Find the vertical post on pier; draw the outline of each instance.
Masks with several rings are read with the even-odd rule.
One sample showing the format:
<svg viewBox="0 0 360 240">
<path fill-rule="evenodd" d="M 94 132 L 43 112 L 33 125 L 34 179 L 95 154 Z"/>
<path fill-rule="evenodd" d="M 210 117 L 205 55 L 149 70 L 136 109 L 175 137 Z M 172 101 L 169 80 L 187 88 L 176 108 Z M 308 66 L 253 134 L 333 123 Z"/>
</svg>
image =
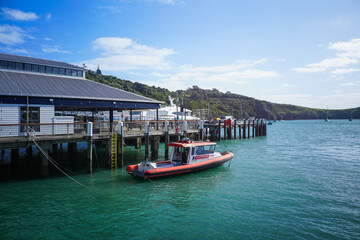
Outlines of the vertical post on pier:
<svg viewBox="0 0 360 240">
<path fill-rule="evenodd" d="M 159 118 L 158 107 L 156 110 L 156 130 L 159 130 Z"/>
<path fill-rule="evenodd" d="M 264 128 L 264 136 L 268 135 L 267 134 L 267 125 L 265 121 Z"/>
<path fill-rule="evenodd" d="M 255 120 L 253 120 L 252 127 L 252 137 L 255 137 Z"/>
<path fill-rule="evenodd" d="M 184 138 L 187 138 L 187 121 L 183 121 L 183 130 Z"/>
<path fill-rule="evenodd" d="M 93 124 L 92 122 L 88 122 L 87 126 L 88 134 L 87 150 L 87 154 L 89 163 L 89 167 L 88 171 L 91 175 L 92 174 L 93 156 L 92 152 L 93 142 Z"/>
<path fill-rule="evenodd" d="M 246 137 L 246 119 L 244 119 L 243 122 L 243 133 L 242 138 L 245 139 Z"/>
<path fill-rule="evenodd" d="M 117 150 L 118 157 L 117 155 L 118 163 L 119 167 L 123 167 L 123 156 L 124 146 L 123 129 L 123 122 L 119 122 L 118 133 L 117 143 L 118 151 Z"/>
<path fill-rule="evenodd" d="M 136 140 L 135 149 L 141 149 L 142 139 L 141 137 L 137 137 Z"/>
<path fill-rule="evenodd" d="M 169 160 L 169 145 L 168 147 L 169 141 L 169 122 L 167 121 L 165 121 L 165 160 Z"/>
<path fill-rule="evenodd" d="M 239 128 L 239 139 L 243 138 L 241 136 L 242 125 L 240 121 Z"/>
<path fill-rule="evenodd" d="M 226 130 L 227 130 L 226 126 L 226 122 L 224 120 L 223 128 L 224 126 L 224 140 L 226 140 L 226 135 L 227 137 Z"/>
<path fill-rule="evenodd" d="M 220 143 L 221 139 L 221 122 L 222 121 L 218 120 L 218 132 L 217 130 L 218 134 L 218 140 Z"/>
<path fill-rule="evenodd" d="M 149 122 L 145 122 L 145 160 L 148 160 L 149 156 Z"/>
<path fill-rule="evenodd" d="M 261 120 L 260 123 L 260 136 L 263 136 L 263 120 Z"/>
<path fill-rule="evenodd" d="M 237 125 L 236 127 L 237 123 L 236 118 L 234 121 L 234 139 L 236 139 L 236 129 Z"/>
<path fill-rule="evenodd" d="M 250 130 L 251 122 L 249 118 L 248 123 L 248 138 L 250 138 Z"/>
<path fill-rule="evenodd" d="M 199 120 L 199 140 L 202 141 L 204 140 L 203 133 L 204 125 L 204 121 L 203 120 Z"/>
</svg>

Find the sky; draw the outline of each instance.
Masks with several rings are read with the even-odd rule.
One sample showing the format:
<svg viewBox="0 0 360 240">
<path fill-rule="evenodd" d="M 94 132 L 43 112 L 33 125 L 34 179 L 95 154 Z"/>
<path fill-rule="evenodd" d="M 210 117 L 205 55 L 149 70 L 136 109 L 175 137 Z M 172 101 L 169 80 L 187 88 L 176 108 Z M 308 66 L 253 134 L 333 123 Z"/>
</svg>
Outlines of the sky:
<svg viewBox="0 0 360 240">
<path fill-rule="evenodd" d="M 0 0 L 0 52 L 68 62 L 94 70 L 99 66 L 103 74 L 113 75 L 120 78 L 149 85 L 167 88 L 171 90 L 186 89 L 195 85 L 207 89 L 215 88 L 224 92 L 230 92 L 276 103 L 284 103 L 313 108 L 330 109 L 339 109 L 360 107 L 360 0 L 291 0 L 253 0 L 114 0 L 40 1 Z"/>
</svg>

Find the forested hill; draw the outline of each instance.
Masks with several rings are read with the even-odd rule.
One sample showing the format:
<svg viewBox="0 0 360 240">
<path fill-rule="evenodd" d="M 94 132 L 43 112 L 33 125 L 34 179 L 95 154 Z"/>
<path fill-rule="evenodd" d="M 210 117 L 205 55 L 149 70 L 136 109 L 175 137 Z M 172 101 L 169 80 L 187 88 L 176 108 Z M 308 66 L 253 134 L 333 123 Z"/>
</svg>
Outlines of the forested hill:
<svg viewBox="0 0 360 240">
<path fill-rule="evenodd" d="M 184 90 L 178 90 L 179 98 L 184 98 L 185 94 L 186 103 L 186 108 L 193 110 L 198 109 L 210 109 L 213 118 L 226 115 L 232 115 L 236 117 L 241 117 L 245 118 L 253 116 L 259 118 L 281 119 L 285 120 L 296 119 L 322 119 L 326 118 L 327 109 L 316 109 L 284 104 L 279 104 L 263 101 L 229 92 L 223 93 L 216 89 L 202 89 L 196 86 Z M 118 88 L 164 102 L 168 104 L 168 96 L 176 97 L 176 93 L 160 87 L 150 86 L 140 83 L 120 79 L 116 77 L 88 71 L 86 74 L 86 78 L 94 81 Z M 328 115 L 329 119 L 347 119 L 351 117 L 354 119 L 360 119 L 360 108 L 337 110 L 328 110 Z"/>
</svg>

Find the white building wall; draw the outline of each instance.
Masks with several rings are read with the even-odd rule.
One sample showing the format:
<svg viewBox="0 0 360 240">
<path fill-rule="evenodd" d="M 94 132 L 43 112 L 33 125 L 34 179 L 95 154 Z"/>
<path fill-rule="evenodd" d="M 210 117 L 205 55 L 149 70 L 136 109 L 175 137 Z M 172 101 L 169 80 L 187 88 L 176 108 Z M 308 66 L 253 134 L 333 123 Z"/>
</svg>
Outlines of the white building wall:
<svg viewBox="0 0 360 240">
<path fill-rule="evenodd" d="M 44 124 L 45 123 L 49 123 L 49 125 L 41 125 L 40 128 L 40 132 L 37 132 L 36 135 L 52 135 L 53 131 L 53 124 L 52 126 L 54 116 L 55 114 L 54 106 L 48 105 L 38 105 L 39 108 L 40 106 L 40 123 Z M 32 104 L 31 106 L 33 106 Z"/>
<path fill-rule="evenodd" d="M 20 108 L 18 105 L 8 104 L 1 104 L 0 107 L 0 124 L 19 124 L 20 122 Z M 0 126 L 0 137 L 4 137 L 17 136 L 19 135 L 19 126 L 17 125 L 15 126 Z"/>
</svg>

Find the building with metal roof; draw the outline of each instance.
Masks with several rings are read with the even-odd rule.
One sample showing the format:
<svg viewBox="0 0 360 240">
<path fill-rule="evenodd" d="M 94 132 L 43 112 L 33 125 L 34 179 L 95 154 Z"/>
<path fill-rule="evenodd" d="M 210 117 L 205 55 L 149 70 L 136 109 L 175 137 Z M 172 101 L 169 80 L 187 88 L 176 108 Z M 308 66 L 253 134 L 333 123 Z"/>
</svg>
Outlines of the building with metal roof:
<svg viewBox="0 0 360 240">
<path fill-rule="evenodd" d="M 85 78 L 85 71 L 83 68 L 67 63 L 49 60 L 0 53 L 0 124 L 50 123 L 68 121 L 68 119 L 56 120 L 55 111 L 109 111 L 110 122 L 113 122 L 113 111 L 133 110 L 144 109 L 158 109 L 162 102 L 89 80 Z"/>
</svg>

